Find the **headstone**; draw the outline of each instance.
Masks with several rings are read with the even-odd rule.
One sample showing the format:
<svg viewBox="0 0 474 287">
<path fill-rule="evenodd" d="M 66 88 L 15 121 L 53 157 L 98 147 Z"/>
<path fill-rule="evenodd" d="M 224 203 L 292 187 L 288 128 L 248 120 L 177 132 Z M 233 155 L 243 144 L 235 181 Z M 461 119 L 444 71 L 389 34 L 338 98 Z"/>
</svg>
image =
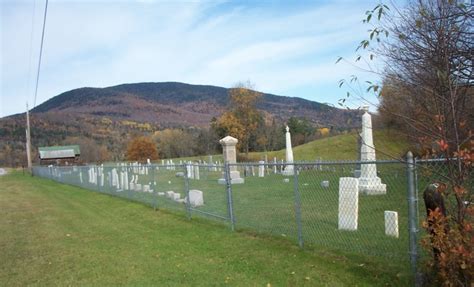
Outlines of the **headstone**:
<svg viewBox="0 0 474 287">
<path fill-rule="evenodd" d="M 193 177 L 193 168 L 192 164 L 188 163 L 186 166 L 187 176 L 188 179 L 192 179 Z"/>
<path fill-rule="evenodd" d="M 291 181 L 287 178 L 286 178 L 282 180 L 284 181 L 282 182 L 288 183 Z"/>
<path fill-rule="evenodd" d="M 327 180 L 325 180 L 321 182 L 321 187 L 325 188 L 329 188 L 329 181 Z"/>
<path fill-rule="evenodd" d="M 151 161 L 148 157 L 147 162 L 148 163 L 146 164 L 151 165 Z"/>
<path fill-rule="evenodd" d="M 178 193 L 174 193 L 171 195 L 171 199 L 175 201 L 180 199 L 180 194 Z"/>
<path fill-rule="evenodd" d="M 158 194 L 157 192 L 158 196 L 165 196 L 165 192 L 158 192 Z"/>
<path fill-rule="evenodd" d="M 129 183 L 128 172 L 126 169 L 124 172 L 124 185 L 123 187 L 125 190 L 129 190 Z"/>
<path fill-rule="evenodd" d="M 394 211 L 384 211 L 385 227 L 385 234 L 389 236 L 392 236 L 397 238 L 399 237 L 398 218 L 398 213 Z"/>
<path fill-rule="evenodd" d="M 203 194 L 203 192 L 199 190 L 193 190 L 190 190 L 188 194 L 189 194 L 189 203 L 192 207 L 196 207 L 204 205 Z"/>
<path fill-rule="evenodd" d="M 362 133 L 360 134 L 362 143 L 361 144 L 361 169 L 359 180 L 359 192 L 371 195 L 382 194 L 386 194 L 386 185 L 381 183 L 381 179 L 377 175 L 377 168 L 375 163 L 364 164 L 363 162 L 371 162 L 376 160 L 375 148 L 373 142 L 371 115 L 368 112 L 368 106 L 364 106 L 363 109 L 365 112 L 362 118 Z"/>
<path fill-rule="evenodd" d="M 259 161 L 259 165 L 258 174 L 259 177 L 264 177 L 265 169 L 265 164 L 264 166 L 265 162 L 263 161 Z"/>
<path fill-rule="evenodd" d="M 82 184 L 83 182 L 82 169 L 79 174 L 80 183 Z"/>
<path fill-rule="evenodd" d="M 229 164 L 236 164 L 236 145 L 239 141 L 237 139 L 230 136 L 227 136 L 219 141 L 223 148 L 223 153 L 224 161 Z M 244 179 L 240 177 L 240 173 L 235 165 L 229 165 L 230 174 L 230 178 L 231 184 L 239 184 L 244 183 Z M 226 184 L 226 179 L 224 178 L 218 179 L 218 183 L 222 184 Z"/>
<path fill-rule="evenodd" d="M 286 160 L 286 164 L 287 164 L 284 170 L 283 171 L 283 175 L 287 176 L 291 176 L 294 175 L 294 167 L 292 163 L 293 163 L 293 154 L 291 140 L 291 135 L 289 131 L 289 127 L 287 125 L 286 128 L 286 154 L 285 152 Z"/>
<path fill-rule="evenodd" d="M 338 228 L 344 230 L 357 230 L 358 218 L 358 198 L 359 194 L 358 185 L 358 179 L 349 177 L 341 177 L 339 180 L 339 193 L 338 216 Z"/>
<path fill-rule="evenodd" d="M 194 179 L 199 180 L 200 180 L 200 174 L 199 167 L 200 169 L 199 165 L 194 165 Z"/>
<path fill-rule="evenodd" d="M 135 185 L 135 191 L 139 192 L 142 191 L 142 185 L 137 183 Z"/>
<path fill-rule="evenodd" d="M 174 175 L 177 177 L 184 177 L 184 172 L 178 172 Z"/>
<path fill-rule="evenodd" d="M 165 191 L 166 197 L 171 198 L 173 197 L 174 192 L 172 191 L 167 191 L 166 193 Z"/>
<path fill-rule="evenodd" d="M 273 162 L 274 164 L 273 169 L 273 173 L 276 174 L 277 172 L 277 160 L 275 156 Z"/>
</svg>

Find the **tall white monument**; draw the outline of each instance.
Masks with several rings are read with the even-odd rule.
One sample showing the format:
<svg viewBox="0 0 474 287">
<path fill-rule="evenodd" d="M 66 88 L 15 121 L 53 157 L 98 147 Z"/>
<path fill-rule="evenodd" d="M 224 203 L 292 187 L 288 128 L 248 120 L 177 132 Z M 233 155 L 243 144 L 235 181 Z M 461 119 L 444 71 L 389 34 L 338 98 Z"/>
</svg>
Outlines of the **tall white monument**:
<svg viewBox="0 0 474 287">
<path fill-rule="evenodd" d="M 294 166 L 290 163 L 293 163 L 293 154 L 291 140 L 291 135 L 289 131 L 289 127 L 287 125 L 286 128 L 286 165 L 283 171 L 283 175 L 287 176 L 291 176 L 294 175 Z"/>
<path fill-rule="evenodd" d="M 238 140 L 230 136 L 226 136 L 218 142 L 223 146 L 223 155 L 225 163 L 232 164 L 236 164 L 236 147 Z M 244 179 L 240 177 L 240 173 L 238 170 L 236 165 L 230 165 L 229 168 L 230 174 L 231 184 L 239 184 L 244 183 Z M 218 179 L 218 183 L 222 184 L 226 184 L 226 178 Z"/>
<path fill-rule="evenodd" d="M 359 180 L 359 193 L 365 193 L 370 195 L 379 194 L 386 194 L 386 185 L 382 184 L 381 180 L 377 175 L 377 168 L 375 163 L 364 164 L 363 162 L 372 162 L 376 160 L 375 148 L 373 142 L 371 115 L 368 112 L 369 106 L 363 106 L 364 113 L 362 117 L 362 131 L 360 135 L 361 137 L 361 152 L 360 150 L 362 165 L 361 163 L 361 168 Z"/>
</svg>

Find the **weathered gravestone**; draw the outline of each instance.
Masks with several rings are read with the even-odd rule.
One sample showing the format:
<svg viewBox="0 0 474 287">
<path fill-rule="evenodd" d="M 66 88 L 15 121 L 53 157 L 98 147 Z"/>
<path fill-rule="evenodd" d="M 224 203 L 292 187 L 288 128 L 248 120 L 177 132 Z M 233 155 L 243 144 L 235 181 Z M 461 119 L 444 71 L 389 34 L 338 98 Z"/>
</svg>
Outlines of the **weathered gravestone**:
<svg viewBox="0 0 474 287">
<path fill-rule="evenodd" d="M 263 161 L 259 161 L 258 177 L 264 177 L 265 169 L 265 165 L 264 167 L 265 162 Z"/>
<path fill-rule="evenodd" d="M 385 227 L 385 234 L 389 236 L 392 236 L 397 238 L 399 237 L 398 218 L 398 213 L 394 211 L 384 211 Z"/>
<path fill-rule="evenodd" d="M 358 198 L 359 194 L 358 185 L 358 178 L 342 177 L 339 180 L 339 193 L 338 216 L 338 228 L 344 230 L 357 230 L 358 224 Z"/>
<path fill-rule="evenodd" d="M 203 192 L 199 190 L 193 190 L 190 190 L 188 194 L 189 198 L 189 203 L 192 207 L 196 207 L 204 205 L 203 194 Z"/>
</svg>

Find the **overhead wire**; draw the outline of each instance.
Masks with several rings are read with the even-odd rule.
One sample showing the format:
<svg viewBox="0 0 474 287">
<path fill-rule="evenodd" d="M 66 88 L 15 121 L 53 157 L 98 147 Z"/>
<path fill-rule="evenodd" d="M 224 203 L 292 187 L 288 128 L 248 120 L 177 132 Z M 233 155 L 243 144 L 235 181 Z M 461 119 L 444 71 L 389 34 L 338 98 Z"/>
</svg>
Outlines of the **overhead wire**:
<svg viewBox="0 0 474 287">
<path fill-rule="evenodd" d="M 32 17 L 30 35 L 30 39 L 29 58 L 28 70 L 27 83 L 27 94 L 29 94 L 31 90 L 31 70 L 32 64 L 33 44 L 33 39 L 35 24 L 36 1 L 33 1 L 33 6 Z"/>
<path fill-rule="evenodd" d="M 48 5 L 48 0 L 46 0 L 45 8 L 44 12 L 43 23 L 41 40 L 40 49 L 38 66 L 36 80 L 35 90 L 34 99 L 34 103 L 33 108 L 37 107 L 36 106 L 37 95 L 38 89 L 39 79 L 41 67 L 42 53 L 44 40 L 46 21 Z"/>
</svg>

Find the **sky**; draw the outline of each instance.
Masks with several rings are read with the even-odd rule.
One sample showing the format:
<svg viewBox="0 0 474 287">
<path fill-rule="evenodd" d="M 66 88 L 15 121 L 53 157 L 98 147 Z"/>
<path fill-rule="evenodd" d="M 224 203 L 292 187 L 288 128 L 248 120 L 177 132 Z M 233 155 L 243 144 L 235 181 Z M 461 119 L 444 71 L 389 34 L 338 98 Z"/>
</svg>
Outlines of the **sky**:
<svg viewBox="0 0 474 287">
<path fill-rule="evenodd" d="M 355 50 L 359 42 L 365 38 L 369 27 L 361 22 L 366 10 L 372 9 L 379 1 L 338 1 L 165 1 L 143 0 L 129 1 L 49 0 L 36 106 L 63 92 L 82 87 L 106 87 L 125 83 L 170 81 L 230 87 L 239 82 L 250 81 L 258 91 L 279 95 L 302 98 L 338 106 L 338 100 L 345 97 L 348 88 L 339 88 L 338 81 L 354 75 L 370 77 L 347 62 L 334 63 L 341 56 L 349 60 L 356 58 Z M 35 104 L 34 95 L 39 54 L 45 0 L 0 0 L 1 30 L 0 47 L 0 117 L 23 112 L 27 102 L 31 108 Z M 352 107 L 361 106 L 361 102 L 355 98 L 351 98 L 346 102 Z"/>
</svg>

